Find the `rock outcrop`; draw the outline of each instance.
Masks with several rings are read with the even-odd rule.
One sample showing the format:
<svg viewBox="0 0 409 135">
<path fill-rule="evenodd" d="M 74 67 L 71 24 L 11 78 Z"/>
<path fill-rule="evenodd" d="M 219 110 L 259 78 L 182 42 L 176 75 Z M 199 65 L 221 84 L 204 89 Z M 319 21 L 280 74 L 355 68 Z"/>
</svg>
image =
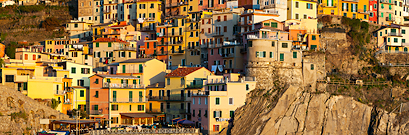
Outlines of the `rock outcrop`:
<svg viewBox="0 0 409 135">
<path fill-rule="evenodd" d="M 40 129 L 44 129 L 44 127 L 49 125 L 40 125 L 40 119 L 68 119 L 68 116 L 57 111 L 37 101 L 36 101 L 9 87 L 0 85 L 0 134 L 32 134 Z"/>
<path fill-rule="evenodd" d="M 337 134 L 341 135 L 348 134 L 409 134 L 409 121 L 408 110 L 402 109 L 402 113 L 398 115 L 394 113 L 389 113 L 383 110 L 356 101 L 351 97 L 332 95 L 325 92 L 321 93 L 313 93 L 305 91 L 302 87 L 289 86 L 281 96 L 272 94 L 270 97 L 262 96 L 254 96 L 257 92 L 253 92 L 249 94 L 253 98 L 247 98 L 246 105 L 236 110 L 233 126 L 231 134 L 249 135 L 258 134 L 267 135 L 304 134 L 308 135 L 327 134 Z M 406 104 L 401 108 L 406 108 Z"/>
</svg>

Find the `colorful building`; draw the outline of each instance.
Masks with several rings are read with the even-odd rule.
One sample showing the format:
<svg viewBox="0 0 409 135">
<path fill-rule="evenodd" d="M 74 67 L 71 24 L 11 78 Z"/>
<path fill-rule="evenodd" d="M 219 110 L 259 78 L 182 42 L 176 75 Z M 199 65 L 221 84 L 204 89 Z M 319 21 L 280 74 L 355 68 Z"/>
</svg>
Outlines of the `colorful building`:
<svg viewBox="0 0 409 135">
<path fill-rule="evenodd" d="M 237 108 L 243 105 L 245 105 L 245 101 L 247 93 L 254 89 L 256 85 L 256 81 L 252 78 L 241 77 L 236 73 L 229 73 L 231 74 L 217 75 L 219 76 L 209 75 L 204 82 L 204 90 L 193 93 L 192 98 L 192 110 L 191 108 L 192 116 L 192 120 L 197 128 L 201 128 L 204 133 L 211 134 L 219 133 L 223 128 L 227 128 L 229 124 L 234 117 L 234 113 Z"/>
<path fill-rule="evenodd" d="M 409 29 L 409 27 L 405 26 L 394 25 L 392 26 L 384 27 L 379 29 L 376 33 L 377 41 L 377 46 L 379 50 L 389 52 L 408 52 L 409 43 L 406 41 L 409 41 L 409 37 L 406 31 L 408 31 Z"/>
<path fill-rule="evenodd" d="M 313 19 L 317 18 L 317 8 L 316 10 L 317 5 L 317 1 L 313 0 L 287 0 L 287 8 L 288 6 L 287 15 L 287 20 L 292 19 Z"/>
<path fill-rule="evenodd" d="M 288 20 L 284 22 L 284 30 L 289 32 L 289 40 L 292 40 L 294 48 L 303 50 L 307 50 L 311 49 L 313 50 L 322 48 L 320 46 L 319 37 L 320 39 L 320 34 L 318 33 L 317 24 L 317 19 L 301 19 L 299 20 Z"/>
<path fill-rule="evenodd" d="M 341 11 L 342 10 L 339 10 L 343 8 L 339 8 L 341 2 L 339 1 L 341 0 L 322 0 L 318 1 L 318 13 L 316 14 L 321 15 L 341 15 Z"/>
<path fill-rule="evenodd" d="M 166 96 L 167 94 L 166 101 L 166 121 L 169 122 L 175 118 L 179 118 L 184 119 L 182 118 L 190 119 L 191 101 L 191 95 L 199 90 L 197 89 L 190 89 L 186 90 L 187 86 L 190 85 L 194 86 L 195 85 L 203 84 L 203 80 L 209 75 L 214 75 L 210 71 L 203 67 L 180 67 L 165 76 L 166 80 L 165 79 L 166 87 Z"/>
<path fill-rule="evenodd" d="M 116 75 L 100 74 L 96 74 L 90 77 L 91 84 L 90 85 L 90 90 L 88 95 L 89 99 L 89 104 L 90 108 L 89 110 L 91 119 L 99 119 L 104 120 L 103 125 L 107 126 L 107 124 L 109 128 L 109 123 L 107 120 L 111 120 L 111 127 L 122 125 L 134 125 L 149 124 L 153 124 L 153 120 L 154 116 L 145 113 L 145 107 L 147 102 L 145 93 L 145 87 L 139 83 L 140 78 L 132 76 L 126 75 Z"/>
</svg>

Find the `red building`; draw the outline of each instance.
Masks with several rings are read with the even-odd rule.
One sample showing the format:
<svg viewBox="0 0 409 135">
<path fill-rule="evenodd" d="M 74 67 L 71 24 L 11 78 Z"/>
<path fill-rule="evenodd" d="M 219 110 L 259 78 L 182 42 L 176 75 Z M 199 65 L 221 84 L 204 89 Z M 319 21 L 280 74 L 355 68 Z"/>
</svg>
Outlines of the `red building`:
<svg viewBox="0 0 409 135">
<path fill-rule="evenodd" d="M 379 5 L 377 4 L 377 0 L 370 0 L 369 3 L 369 9 L 370 13 L 369 18 L 369 22 L 376 23 L 377 23 L 377 15 L 378 17 L 377 12 L 377 10 Z"/>
<path fill-rule="evenodd" d="M 199 5 L 198 7 L 199 11 L 202 11 L 206 9 L 217 9 L 226 8 L 226 2 L 228 1 L 222 0 L 199 0 Z"/>
</svg>

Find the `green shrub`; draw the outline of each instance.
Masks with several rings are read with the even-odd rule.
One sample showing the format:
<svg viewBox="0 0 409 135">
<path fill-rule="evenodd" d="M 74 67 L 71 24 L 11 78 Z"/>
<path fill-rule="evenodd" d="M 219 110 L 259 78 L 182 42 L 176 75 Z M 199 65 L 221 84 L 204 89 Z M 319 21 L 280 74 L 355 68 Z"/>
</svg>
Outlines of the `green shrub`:
<svg viewBox="0 0 409 135">
<path fill-rule="evenodd" d="M 18 6 L 17 9 L 18 11 L 17 12 L 21 11 L 19 12 L 23 13 L 32 13 L 39 12 L 43 10 L 44 10 L 45 6 L 43 5 L 29 5 L 25 6 Z"/>
<path fill-rule="evenodd" d="M 14 119 L 21 118 L 27 120 L 28 119 L 28 115 L 24 112 L 21 111 L 19 112 L 16 113 L 16 112 L 10 114 L 12 121 Z"/>
</svg>

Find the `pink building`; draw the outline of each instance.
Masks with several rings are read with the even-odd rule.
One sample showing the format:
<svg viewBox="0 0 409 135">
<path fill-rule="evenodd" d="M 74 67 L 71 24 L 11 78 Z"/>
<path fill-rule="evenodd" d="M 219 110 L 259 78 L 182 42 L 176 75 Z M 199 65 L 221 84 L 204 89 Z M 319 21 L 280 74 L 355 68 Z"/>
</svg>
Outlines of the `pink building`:
<svg viewBox="0 0 409 135">
<path fill-rule="evenodd" d="M 234 117 L 234 113 L 237 108 L 245 104 L 246 94 L 255 88 L 256 82 L 255 78 L 248 78 L 240 76 L 236 73 L 231 73 L 229 74 L 208 76 L 206 81 L 204 82 L 204 86 L 205 90 L 192 94 L 191 120 L 195 122 L 195 126 L 202 129 L 205 134 L 212 134 L 220 132 L 223 128 L 227 128 L 232 121 Z"/>
</svg>

